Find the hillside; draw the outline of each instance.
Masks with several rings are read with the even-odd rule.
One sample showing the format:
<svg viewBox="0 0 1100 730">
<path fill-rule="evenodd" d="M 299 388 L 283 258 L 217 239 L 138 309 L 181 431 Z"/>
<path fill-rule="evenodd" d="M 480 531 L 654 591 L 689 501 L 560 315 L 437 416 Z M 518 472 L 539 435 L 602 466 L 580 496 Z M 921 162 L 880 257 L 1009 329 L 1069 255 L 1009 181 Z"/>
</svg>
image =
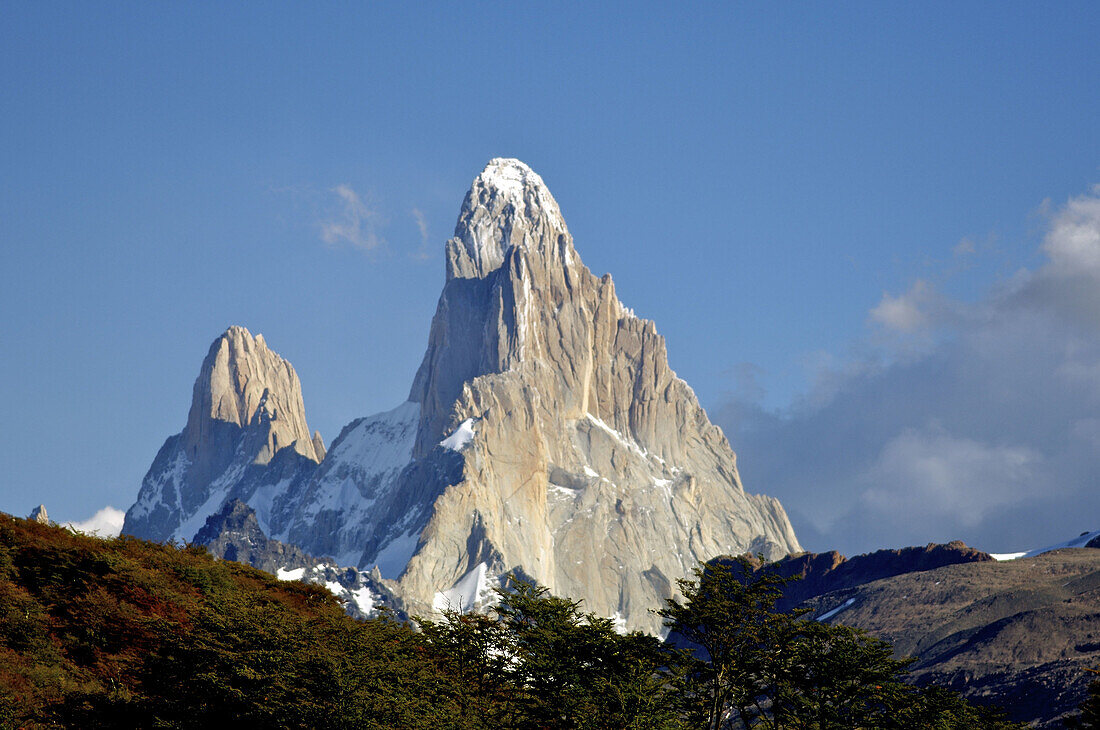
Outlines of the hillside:
<svg viewBox="0 0 1100 730">
<path fill-rule="evenodd" d="M 1061 727 L 1057 718 L 1074 709 L 1085 697 L 1090 675 L 1083 670 L 1100 665 L 1100 549 L 1061 549 L 1028 558 L 999 562 L 985 561 L 967 562 L 875 580 L 808 599 L 803 604 L 819 620 L 861 628 L 894 645 L 896 654 L 917 657 L 910 674 L 916 682 L 952 687 L 974 701 L 998 701 L 1015 720 L 1037 723 L 1039 727 Z"/>
<path fill-rule="evenodd" d="M 708 656 L 683 655 L 649 634 L 616 632 L 616 621 L 582 610 L 580 602 L 552 596 L 546 588 L 513 580 L 487 615 L 444 612 L 441 621 L 416 619 L 419 630 L 385 616 L 360 622 L 345 615 L 336 599 L 323 588 L 278 579 L 246 565 L 213 558 L 201 547 L 156 544 L 132 538 L 102 540 L 43 523 L 0 515 L 0 728 L 210 728 L 233 722 L 251 728 L 438 728 L 683 729 L 713 725 L 714 717 L 741 717 L 749 727 L 762 717 L 783 718 L 784 726 L 801 726 L 827 715 L 830 727 L 1007 729 L 1015 726 L 940 689 L 921 690 L 905 684 L 906 663 L 892 659 L 889 645 L 858 632 L 773 612 L 777 592 L 771 579 L 739 588 L 733 571 L 711 568 L 695 572 L 700 582 L 683 582 L 686 604 L 672 604 L 661 614 L 696 636 L 722 637 L 723 650 L 707 642 Z M 750 707 L 726 680 L 731 660 L 738 668 L 735 685 L 749 690 Z"/>
<path fill-rule="evenodd" d="M 63 727 L 216 727 L 230 716 L 250 727 L 443 727 L 455 710 L 447 675 L 440 671 L 416 634 L 406 625 L 387 621 L 358 622 L 346 616 L 339 602 L 324 588 L 283 580 L 236 562 L 215 560 L 202 548 L 183 548 L 130 538 L 103 540 L 0 514 L 0 727 L 40 728 Z"/>
</svg>

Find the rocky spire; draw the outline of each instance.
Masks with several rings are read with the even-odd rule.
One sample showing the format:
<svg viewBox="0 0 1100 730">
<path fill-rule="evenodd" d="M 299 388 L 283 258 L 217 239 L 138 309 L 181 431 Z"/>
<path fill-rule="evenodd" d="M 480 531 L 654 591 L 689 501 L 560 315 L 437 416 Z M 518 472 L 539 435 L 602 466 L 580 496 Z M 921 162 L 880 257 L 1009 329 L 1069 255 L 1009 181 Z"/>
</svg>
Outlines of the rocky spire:
<svg viewBox="0 0 1100 730">
<path fill-rule="evenodd" d="M 244 327 L 232 326 L 212 343 L 193 388 L 193 399 L 182 444 L 192 460 L 209 446 L 223 423 L 243 429 L 252 426 L 262 426 L 265 438 L 253 453 L 253 463 L 266 464 L 279 449 L 289 446 L 302 455 L 319 463 L 324 452 L 318 453 L 306 422 L 299 379 L 291 364 L 268 348 L 262 334 L 253 335 Z"/>
<path fill-rule="evenodd" d="M 783 509 L 775 499 L 745 493 L 736 468 L 736 458 L 722 432 L 710 422 L 690 387 L 669 368 L 665 343 L 652 322 L 639 319 L 618 300 L 610 275 L 594 276 L 580 260 L 558 206 L 541 178 L 519 160 L 493 159 L 473 183 L 463 202 L 454 237 L 446 244 L 447 278 L 432 325 L 428 347 L 409 397 L 421 407 L 414 458 L 429 462 L 440 449 L 461 455 L 461 468 L 436 470 L 460 478 L 417 493 L 433 497 L 433 507 L 401 582 L 414 607 L 429 591 L 487 563 L 489 572 L 519 568 L 559 594 L 585 599 L 587 608 L 609 615 L 617 611 L 633 627 L 658 628 L 646 610 L 659 607 L 697 560 L 749 550 L 777 557 L 800 548 Z"/>
<path fill-rule="evenodd" d="M 311 437 L 305 418 L 300 382 L 291 364 L 269 349 L 262 335 L 253 336 L 245 327 L 232 326 L 212 343 L 194 385 L 192 403 L 184 431 L 166 441 L 144 480 L 137 502 L 127 513 L 123 532 L 149 538 L 191 540 L 209 513 L 197 513 L 217 509 L 229 495 L 246 496 L 253 493 L 277 455 L 281 455 L 280 469 L 267 471 L 268 476 L 288 468 L 293 472 L 317 466 L 325 454 L 319 433 Z"/>
</svg>

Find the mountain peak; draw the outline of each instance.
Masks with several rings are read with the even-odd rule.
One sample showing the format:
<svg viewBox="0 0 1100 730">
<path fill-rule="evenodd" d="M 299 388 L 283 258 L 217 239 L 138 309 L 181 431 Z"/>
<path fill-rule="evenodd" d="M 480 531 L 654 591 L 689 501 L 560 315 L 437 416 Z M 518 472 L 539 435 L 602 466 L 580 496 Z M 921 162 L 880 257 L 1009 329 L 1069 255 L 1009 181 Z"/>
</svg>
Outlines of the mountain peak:
<svg viewBox="0 0 1100 730">
<path fill-rule="evenodd" d="M 572 243 L 558 205 L 541 177 L 522 161 L 512 158 L 493 158 L 474 180 L 465 197 L 452 240 L 447 243 L 447 278 L 483 279 L 504 264 L 506 252 L 513 247 L 536 247 L 548 243 L 562 250 L 561 261 L 567 265 L 572 263 Z"/>
<path fill-rule="evenodd" d="M 200 512 L 218 503 L 244 483 L 250 469 L 259 475 L 282 451 L 281 468 L 311 471 L 324 457 L 324 447 L 319 435 L 311 436 L 306 422 L 300 382 L 291 364 L 269 348 L 262 335 L 252 335 L 245 327 L 231 326 L 212 342 L 196 379 L 187 423 L 182 432 L 168 439 L 144 479 L 138 500 L 127 514 L 123 532 L 153 539 L 175 538 L 189 541 L 208 515 Z"/>
<path fill-rule="evenodd" d="M 230 327 L 212 343 L 195 382 L 192 405 L 188 423 L 192 438 L 197 439 L 204 430 L 201 424 L 208 420 L 225 422 L 242 428 L 255 421 L 260 410 L 264 409 L 272 416 L 276 410 L 300 412 L 301 397 L 299 380 L 291 364 L 269 348 L 261 334 L 253 335 L 244 327 L 235 325 Z M 304 436 L 304 441 L 312 442 L 302 416 L 303 424 L 292 423 L 295 437 Z"/>
<path fill-rule="evenodd" d="M 526 163 L 514 158 L 492 158 L 476 179 L 485 187 L 499 190 L 503 193 L 520 197 L 525 186 L 546 188 L 545 184 L 540 176 L 531 169 Z"/>
</svg>

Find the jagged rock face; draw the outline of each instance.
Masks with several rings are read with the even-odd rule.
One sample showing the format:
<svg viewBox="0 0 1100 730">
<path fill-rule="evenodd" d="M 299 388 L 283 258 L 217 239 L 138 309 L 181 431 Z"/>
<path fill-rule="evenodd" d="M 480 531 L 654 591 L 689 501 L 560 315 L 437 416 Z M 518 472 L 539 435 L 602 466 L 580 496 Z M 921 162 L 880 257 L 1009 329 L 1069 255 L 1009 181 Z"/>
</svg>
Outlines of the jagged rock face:
<svg viewBox="0 0 1100 730">
<path fill-rule="evenodd" d="M 494 575 L 517 567 L 558 594 L 585 600 L 585 610 L 623 617 L 630 628 L 659 629 L 659 620 L 648 613 L 675 592 L 675 579 L 689 573 L 696 560 L 753 550 L 775 558 L 800 548 L 783 509 L 776 500 L 743 491 L 734 455 L 720 429 L 711 424 L 692 391 L 668 366 L 665 344 L 652 322 L 637 318 L 618 301 L 610 276 L 596 277 L 581 262 L 557 205 L 539 176 L 518 160 L 496 159 L 476 179 L 465 200 L 453 238 L 447 244 L 447 279 L 432 326 L 428 349 L 409 396 L 421 408 L 413 457 L 421 461 L 460 455 L 459 477 L 417 490 L 433 504 L 399 585 L 412 606 L 429 606 L 434 594 L 485 564 Z M 411 485 L 402 478 L 396 488 L 406 491 Z M 374 559 L 368 548 L 361 565 Z"/>
<path fill-rule="evenodd" d="M 288 365 L 237 327 L 215 342 L 199 376 L 187 428 L 164 445 L 127 517 L 125 532 L 155 539 L 190 539 L 205 519 L 234 496 L 251 506 L 265 534 L 345 565 L 376 566 L 387 579 L 398 578 L 397 597 L 411 614 L 429 612 L 445 603 L 475 609 L 493 582 L 512 571 L 585 603 L 585 610 L 621 618 L 627 628 L 661 629 L 650 609 L 661 607 L 698 560 L 747 551 L 778 557 L 800 548 L 779 502 L 743 491 L 734 454 L 721 431 L 711 424 L 692 391 L 668 366 L 665 343 L 652 322 L 637 318 L 618 301 L 610 276 L 596 277 L 582 264 L 556 202 L 539 176 L 518 160 L 496 159 L 473 182 L 446 250 L 446 275 L 427 349 L 406 403 L 389 412 L 357 420 L 345 427 L 326 455 L 318 439 L 309 441 L 297 379 Z"/>
<path fill-rule="evenodd" d="M 290 364 L 268 348 L 261 334 L 254 337 L 244 327 L 231 327 L 212 344 L 196 380 L 188 422 L 183 431 L 167 440 L 144 479 L 136 502 L 127 513 L 122 532 L 149 539 L 189 541 L 206 518 L 233 496 L 267 505 L 263 515 L 269 519 L 275 497 L 285 495 L 287 484 L 298 483 L 311 474 L 325 454 L 319 433 L 311 437 L 306 423 L 299 379 Z"/>
<path fill-rule="evenodd" d="M 313 567 L 323 561 L 305 554 L 299 547 L 285 544 L 267 537 L 260 526 L 254 510 L 241 500 L 235 498 L 226 502 L 219 511 L 209 517 L 194 537 L 193 543 L 207 548 L 215 557 L 247 564 L 274 574 L 281 568 Z"/>
<path fill-rule="evenodd" d="M 45 506 L 41 504 L 33 510 L 27 518 L 40 524 L 51 524 Z"/>
<path fill-rule="evenodd" d="M 205 547 L 216 557 L 243 563 L 274 574 L 285 580 L 299 580 L 324 586 L 342 601 L 348 614 L 363 619 L 377 615 L 379 606 L 387 606 L 400 617 L 406 616 L 401 610 L 401 602 L 393 593 L 391 583 L 382 579 L 377 573 L 371 574 L 349 567 L 340 567 L 334 561 L 308 556 L 299 547 L 268 538 L 260 526 L 255 511 L 245 503 L 235 498 L 226 502 L 218 512 L 210 516 L 195 537 L 194 543 Z"/>
</svg>

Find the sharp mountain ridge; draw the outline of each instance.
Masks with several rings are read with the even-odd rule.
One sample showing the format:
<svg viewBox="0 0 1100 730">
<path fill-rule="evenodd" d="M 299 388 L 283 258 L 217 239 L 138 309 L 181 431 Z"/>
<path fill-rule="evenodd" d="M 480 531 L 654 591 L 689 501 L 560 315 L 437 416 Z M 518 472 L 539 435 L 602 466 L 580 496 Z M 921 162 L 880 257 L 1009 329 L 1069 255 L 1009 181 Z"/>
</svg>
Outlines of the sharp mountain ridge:
<svg viewBox="0 0 1100 730">
<path fill-rule="evenodd" d="M 445 279 L 423 359 L 404 405 L 348 424 L 326 452 L 318 434 L 310 438 L 294 369 L 243 328 L 233 327 L 214 342 L 196 381 L 192 408 L 184 432 L 168 439 L 146 477 L 137 501 L 127 514 L 125 532 L 147 538 L 190 540 L 206 520 L 234 498 L 252 507 L 263 533 L 312 555 L 333 557 L 338 564 L 380 569 L 411 612 L 430 612 L 473 584 L 473 597 L 510 572 L 522 573 L 561 595 L 584 600 L 586 610 L 622 617 L 628 627 L 658 631 L 661 623 L 651 612 L 677 591 L 676 582 L 701 560 L 746 551 L 776 558 L 801 549 L 779 501 L 744 491 L 732 449 L 720 429 L 711 423 L 691 388 L 670 369 L 664 340 L 652 322 L 637 317 L 619 301 L 610 275 L 596 276 L 582 262 L 557 203 L 540 176 L 516 159 L 492 159 L 466 192 L 452 238 L 445 244 Z"/>
</svg>

